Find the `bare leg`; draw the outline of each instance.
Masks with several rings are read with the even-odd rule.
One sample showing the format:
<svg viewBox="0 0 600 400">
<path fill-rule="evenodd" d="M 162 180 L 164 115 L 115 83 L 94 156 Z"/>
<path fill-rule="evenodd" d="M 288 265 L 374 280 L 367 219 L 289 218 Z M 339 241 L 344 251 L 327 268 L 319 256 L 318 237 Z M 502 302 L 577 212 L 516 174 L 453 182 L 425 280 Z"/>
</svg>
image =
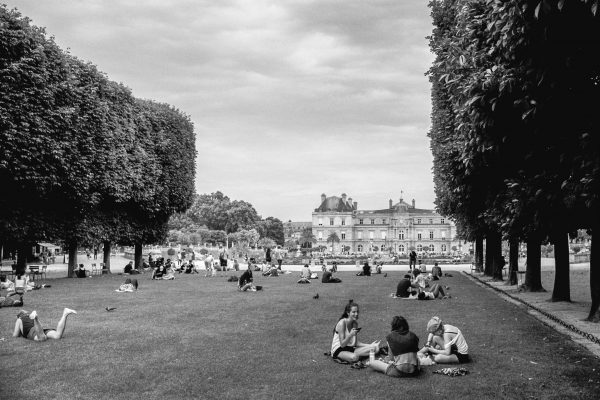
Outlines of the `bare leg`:
<svg viewBox="0 0 600 400">
<path fill-rule="evenodd" d="M 445 292 L 442 286 L 438 284 L 434 284 L 431 289 L 431 291 L 433 294 L 435 298 L 441 298 L 446 296 Z"/>
<path fill-rule="evenodd" d="M 17 318 L 15 324 L 14 330 L 13 333 L 13 337 L 18 337 L 23 336 L 23 327 L 22 322 L 20 318 Z"/>
<path fill-rule="evenodd" d="M 369 363 L 369 367 L 370 367 L 376 371 L 380 372 L 385 374 L 389 368 L 390 364 L 387 363 L 379 360 L 375 360 Z"/>
<path fill-rule="evenodd" d="M 342 351 L 338 353 L 337 358 L 348 362 L 355 362 L 359 361 L 359 357 L 356 353 L 344 351 Z"/>
<path fill-rule="evenodd" d="M 32 313 L 28 316 L 33 320 L 34 324 L 34 328 L 33 328 L 35 333 L 33 339 L 36 341 L 43 341 L 47 340 L 47 338 L 45 334 L 41 324 L 39 321 L 36 311 L 32 311 Z"/>
<path fill-rule="evenodd" d="M 57 325 L 57 329 L 47 332 L 46 337 L 52 339 L 61 339 L 62 336 L 64 332 L 66 325 L 67 316 L 70 314 L 76 314 L 76 311 L 68 308 L 63 309 L 63 314 Z"/>
</svg>

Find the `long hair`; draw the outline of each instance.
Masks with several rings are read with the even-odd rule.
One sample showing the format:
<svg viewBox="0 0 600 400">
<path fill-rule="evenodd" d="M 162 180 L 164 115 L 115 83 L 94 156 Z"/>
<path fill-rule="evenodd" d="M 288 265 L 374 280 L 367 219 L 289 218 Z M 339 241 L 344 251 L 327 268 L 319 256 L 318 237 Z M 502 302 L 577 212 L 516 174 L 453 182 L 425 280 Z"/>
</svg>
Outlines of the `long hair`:
<svg viewBox="0 0 600 400">
<path fill-rule="evenodd" d="M 399 333 L 404 333 L 408 332 L 409 328 L 409 327 L 408 323 L 404 317 L 400 316 L 394 316 L 391 322 L 391 329 L 392 331 L 396 331 Z"/>
<path fill-rule="evenodd" d="M 343 319 L 347 318 L 352 307 L 359 307 L 357 303 L 355 303 L 351 298 L 348 303 L 345 306 L 343 314 L 341 316 L 336 323 L 336 327 L 338 322 Z M 334 326 L 333 331 L 334 335 L 336 331 Z"/>
</svg>

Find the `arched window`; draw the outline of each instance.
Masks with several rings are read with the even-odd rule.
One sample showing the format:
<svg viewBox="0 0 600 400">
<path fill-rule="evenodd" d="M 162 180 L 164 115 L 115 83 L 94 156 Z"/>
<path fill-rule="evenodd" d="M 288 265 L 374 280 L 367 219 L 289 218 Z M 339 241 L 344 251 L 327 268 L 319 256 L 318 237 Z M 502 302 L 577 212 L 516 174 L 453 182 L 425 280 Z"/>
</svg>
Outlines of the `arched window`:
<svg viewBox="0 0 600 400">
<path fill-rule="evenodd" d="M 363 250 L 363 245 L 361 244 L 360 243 L 357 247 L 357 251 L 360 252 L 364 251 Z"/>
<path fill-rule="evenodd" d="M 441 250 L 442 252 L 446 252 L 447 250 L 447 246 L 444 244 L 441 245 Z"/>
<path fill-rule="evenodd" d="M 417 247 L 417 251 L 419 252 L 423 251 L 423 248 L 421 244 L 418 244 Z"/>
<path fill-rule="evenodd" d="M 434 252 L 435 250 L 435 248 L 433 244 L 430 244 L 429 246 L 429 250 L 430 252 Z"/>
<path fill-rule="evenodd" d="M 401 252 L 405 252 L 405 246 L 403 244 L 399 244 L 398 247 L 398 251 Z"/>
</svg>

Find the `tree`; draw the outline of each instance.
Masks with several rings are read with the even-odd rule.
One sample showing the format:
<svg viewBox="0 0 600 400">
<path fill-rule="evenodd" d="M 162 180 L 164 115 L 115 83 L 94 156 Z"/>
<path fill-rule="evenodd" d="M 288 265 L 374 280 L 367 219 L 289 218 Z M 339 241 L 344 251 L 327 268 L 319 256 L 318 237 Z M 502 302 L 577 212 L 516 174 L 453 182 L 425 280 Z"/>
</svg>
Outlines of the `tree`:
<svg viewBox="0 0 600 400">
<path fill-rule="evenodd" d="M 283 223 L 279 219 L 272 217 L 268 217 L 258 223 L 258 230 L 261 236 L 272 239 L 277 245 L 284 245 L 284 234 Z"/>
<path fill-rule="evenodd" d="M 312 231 L 312 228 L 308 227 L 304 228 L 302 232 L 299 240 L 301 247 L 305 248 L 309 248 L 312 247 L 312 244 L 317 242 L 317 241 Z"/>
<path fill-rule="evenodd" d="M 336 254 L 335 253 L 335 243 L 339 243 L 340 241 L 340 239 L 337 233 L 335 232 L 331 232 L 328 236 L 326 242 L 327 240 L 327 243 L 331 242 L 332 249 L 332 253 Z"/>
</svg>

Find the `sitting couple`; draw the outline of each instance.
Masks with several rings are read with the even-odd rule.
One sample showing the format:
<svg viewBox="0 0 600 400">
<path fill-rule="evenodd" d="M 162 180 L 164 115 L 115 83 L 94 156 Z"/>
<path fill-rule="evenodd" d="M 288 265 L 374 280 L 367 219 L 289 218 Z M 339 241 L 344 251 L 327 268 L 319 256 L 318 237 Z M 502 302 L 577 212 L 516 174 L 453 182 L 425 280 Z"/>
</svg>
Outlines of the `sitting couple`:
<svg viewBox="0 0 600 400">
<path fill-rule="evenodd" d="M 420 366 L 433 363 L 461 363 L 469 361 L 467 344 L 459 329 L 453 326 L 445 324 L 437 317 L 433 317 L 427 325 L 428 339 L 427 344 L 419 351 L 419 339 L 409 328 L 408 323 L 403 316 L 394 316 L 391 322 L 391 332 L 386 337 L 388 354 L 384 359 L 373 360 L 368 363 L 368 367 L 392 377 L 409 377 L 418 375 L 420 371 Z M 379 341 L 368 344 L 359 342 L 357 336 L 360 329 L 358 325 L 359 308 L 357 304 L 350 301 L 334 330 L 331 352 L 333 357 L 347 362 L 356 362 L 363 358 L 367 358 L 372 350 L 376 355 L 380 350 Z"/>
<path fill-rule="evenodd" d="M 410 275 L 406 274 L 400 281 L 397 286 L 396 292 L 391 294 L 392 297 L 397 298 L 425 300 L 431 300 L 441 298 L 448 298 L 451 296 L 446 294 L 447 287 L 445 288 L 437 283 L 432 285 L 426 289 L 424 288 L 417 282 L 410 280 Z"/>
</svg>

